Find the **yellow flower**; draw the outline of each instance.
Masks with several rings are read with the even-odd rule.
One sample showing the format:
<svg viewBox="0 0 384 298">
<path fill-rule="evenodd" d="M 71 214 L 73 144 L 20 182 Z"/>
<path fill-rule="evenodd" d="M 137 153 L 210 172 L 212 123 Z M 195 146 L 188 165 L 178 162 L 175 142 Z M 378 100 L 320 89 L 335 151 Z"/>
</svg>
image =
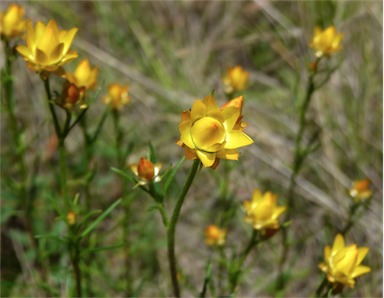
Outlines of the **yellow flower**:
<svg viewBox="0 0 384 298">
<path fill-rule="evenodd" d="M 76 222 L 76 215 L 74 211 L 69 211 L 67 214 L 67 221 L 69 225 L 74 225 Z"/>
<path fill-rule="evenodd" d="M 225 244 L 225 243 L 227 232 L 225 229 L 221 229 L 219 228 L 215 225 L 209 225 L 205 230 L 205 241 L 206 245 L 211 246 L 221 246 Z"/>
<path fill-rule="evenodd" d="M 337 32 L 334 26 L 331 26 L 324 30 L 319 27 L 315 27 L 314 34 L 310 43 L 310 47 L 314 49 L 316 57 L 329 56 L 341 49 L 340 43 L 343 38 L 343 34 Z"/>
<path fill-rule="evenodd" d="M 93 89 L 97 84 L 98 68 L 96 67 L 92 68 L 88 60 L 84 58 L 78 65 L 73 74 L 69 72 L 66 72 L 65 77 L 69 82 L 75 85 L 80 88 L 81 87 L 85 87 L 86 90 Z"/>
<path fill-rule="evenodd" d="M 362 180 L 358 180 L 353 182 L 353 186 L 351 190 L 350 191 L 350 195 L 356 202 L 360 202 L 364 201 L 368 199 L 372 196 L 372 192 L 370 188 L 369 190 L 370 182 L 368 179 L 364 179 Z"/>
<path fill-rule="evenodd" d="M 22 18 L 24 18 L 25 11 L 23 7 L 19 5 L 15 4 L 11 4 L 5 13 L 0 12 L 0 33 L 2 37 L 9 40 L 9 39 L 20 36 L 24 33 L 26 20 Z"/>
<path fill-rule="evenodd" d="M 346 285 L 353 288 L 355 284 L 355 278 L 371 271 L 370 267 L 360 265 L 367 254 L 369 250 L 367 247 L 363 247 L 359 248 L 354 244 L 346 246 L 342 235 L 338 234 L 335 239 L 333 246 L 326 246 L 324 250 L 324 263 L 319 264 L 319 268 L 326 273 L 328 281 L 332 283 Z"/>
<path fill-rule="evenodd" d="M 147 184 L 151 181 L 156 182 L 154 183 L 161 181 L 161 177 L 159 175 L 160 170 L 163 164 L 159 163 L 154 164 L 150 161 L 144 158 L 141 158 L 138 164 L 132 164 L 131 163 L 130 168 L 135 175 L 139 177 L 139 179 L 140 179 L 138 183 L 139 185 L 143 185 Z"/>
<path fill-rule="evenodd" d="M 128 86 L 126 85 L 123 86 L 117 83 L 115 83 L 109 85 L 109 93 L 108 95 L 104 97 L 104 103 L 109 105 L 114 109 L 118 110 L 122 110 L 123 106 L 129 103 L 130 99 L 128 95 Z"/>
<path fill-rule="evenodd" d="M 84 58 L 78 65 L 73 74 L 69 72 L 65 72 L 66 83 L 64 83 L 63 88 L 61 99 L 62 104 L 64 108 L 69 109 L 73 108 L 74 105 L 79 105 L 80 109 L 84 109 L 87 108 L 87 104 L 85 103 L 84 98 L 86 91 L 95 87 L 97 83 L 98 68 L 96 67 L 92 68 L 88 60 Z"/>
<path fill-rule="evenodd" d="M 26 45 L 20 45 L 15 49 L 23 56 L 24 60 L 28 63 L 28 67 L 38 72 L 44 71 L 49 73 L 52 72 L 62 72 L 61 66 L 78 57 L 77 52 L 70 49 L 74 37 L 79 29 L 73 28 L 67 31 L 65 30 L 59 30 L 55 21 L 51 20 L 46 26 L 41 22 L 37 22 L 35 30 L 33 27 L 31 22 L 28 22 L 27 27 Z"/>
<path fill-rule="evenodd" d="M 244 70 L 244 68 L 240 66 L 237 66 L 229 68 L 228 67 L 226 75 L 223 79 L 224 86 L 225 88 L 225 92 L 229 94 L 235 92 L 241 91 L 245 89 L 247 85 L 249 79 L 249 75 L 250 75 L 248 71 Z"/>
<path fill-rule="evenodd" d="M 286 211 L 286 207 L 277 206 L 277 196 L 268 191 L 263 195 L 259 189 L 254 189 L 252 200 L 245 201 L 243 204 L 246 214 L 245 221 L 253 226 L 253 229 L 260 230 L 262 234 L 269 233 L 278 229 L 280 225 L 278 220 L 280 215 Z"/>
<path fill-rule="evenodd" d="M 190 111 L 186 111 L 181 114 L 182 120 L 179 125 L 180 139 L 177 144 L 185 149 L 185 157 L 188 159 L 199 159 L 205 167 L 209 167 L 216 168 L 220 159 L 237 160 L 239 155 L 237 148 L 252 144 L 253 140 L 242 131 L 241 112 L 243 97 L 239 97 L 231 101 L 221 108 L 219 108 L 213 96 L 209 95 L 202 100 L 196 100 Z"/>
</svg>

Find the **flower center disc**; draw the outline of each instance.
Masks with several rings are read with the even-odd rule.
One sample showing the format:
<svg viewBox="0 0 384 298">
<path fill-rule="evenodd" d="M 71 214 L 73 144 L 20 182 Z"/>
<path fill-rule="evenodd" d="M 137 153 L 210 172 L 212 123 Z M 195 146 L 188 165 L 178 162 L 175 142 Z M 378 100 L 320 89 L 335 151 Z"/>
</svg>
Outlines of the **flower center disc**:
<svg viewBox="0 0 384 298">
<path fill-rule="evenodd" d="M 203 117 L 194 123 L 191 128 L 191 136 L 194 143 L 197 148 L 204 151 L 210 152 L 214 152 L 218 151 L 225 140 L 225 129 L 222 123 L 214 118 L 208 117 Z"/>
</svg>

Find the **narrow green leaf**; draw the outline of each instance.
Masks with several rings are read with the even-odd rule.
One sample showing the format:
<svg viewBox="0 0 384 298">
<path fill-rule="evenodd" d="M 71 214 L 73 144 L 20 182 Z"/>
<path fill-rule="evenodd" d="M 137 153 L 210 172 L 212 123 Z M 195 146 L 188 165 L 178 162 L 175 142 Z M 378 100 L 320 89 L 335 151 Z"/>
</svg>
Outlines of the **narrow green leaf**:
<svg viewBox="0 0 384 298">
<path fill-rule="evenodd" d="M 169 177 L 168 175 L 167 179 L 164 184 L 163 193 L 163 197 L 165 196 L 178 170 L 185 159 L 185 157 L 183 156 L 173 169 L 170 172 Z"/>
<path fill-rule="evenodd" d="M 118 174 L 119 175 L 125 178 L 129 181 L 135 184 L 137 184 L 138 181 L 135 179 L 130 175 L 124 171 L 121 170 L 113 167 L 111 167 L 111 170 Z"/>
<path fill-rule="evenodd" d="M 156 154 L 151 142 L 148 143 L 149 149 L 149 159 L 152 163 L 156 163 Z"/>
<path fill-rule="evenodd" d="M 120 198 L 109 207 L 94 221 L 82 232 L 81 237 L 84 237 L 88 235 L 99 223 L 103 221 L 105 217 L 109 215 L 117 206 L 122 200 L 122 198 Z"/>
<path fill-rule="evenodd" d="M 124 247 L 125 244 L 123 242 L 122 244 L 118 244 L 110 246 L 100 247 L 91 248 L 87 249 L 83 249 L 82 252 L 87 252 L 85 253 L 92 252 L 96 252 L 108 250 L 115 249 L 119 248 Z"/>
</svg>

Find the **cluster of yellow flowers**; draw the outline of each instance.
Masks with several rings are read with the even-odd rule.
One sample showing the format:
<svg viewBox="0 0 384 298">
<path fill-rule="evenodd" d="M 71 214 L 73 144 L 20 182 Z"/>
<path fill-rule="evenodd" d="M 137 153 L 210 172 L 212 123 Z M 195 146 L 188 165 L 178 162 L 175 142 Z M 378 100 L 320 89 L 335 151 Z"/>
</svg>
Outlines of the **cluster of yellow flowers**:
<svg viewBox="0 0 384 298">
<path fill-rule="evenodd" d="M 92 67 L 87 59 L 83 59 L 78 65 L 73 73 L 64 71 L 63 66 L 72 61 L 78 57 L 78 53 L 70 48 L 75 36 L 78 32 L 78 28 L 73 28 L 69 30 L 60 30 L 54 20 L 50 20 L 46 25 L 38 20 L 34 28 L 31 20 L 24 20 L 25 11 L 22 6 L 15 4 L 11 4 L 5 13 L 0 12 L 0 30 L 2 38 L 9 40 L 13 38 L 22 36 L 26 33 L 25 40 L 27 45 L 18 45 L 16 49 L 27 63 L 28 67 L 37 72 L 45 79 L 52 73 L 63 77 L 66 81 L 63 86 L 60 105 L 67 109 L 72 109 L 74 105 L 79 105 L 81 109 L 87 108 L 87 103 L 83 101 L 87 90 L 93 89 L 97 86 L 98 67 Z M 104 98 L 104 102 L 112 107 L 112 109 L 121 110 L 123 106 L 129 102 L 128 87 L 116 83 L 109 86 L 109 94 Z"/>
<path fill-rule="evenodd" d="M 87 59 L 83 59 L 73 72 L 65 72 L 63 66 L 77 58 L 79 54 L 70 48 L 79 29 L 60 30 L 54 20 L 50 20 L 46 25 L 39 21 L 34 27 L 32 22 L 24 19 L 25 11 L 20 5 L 12 4 L 5 13 L 0 12 L 0 36 L 7 41 L 25 34 L 25 45 L 18 45 L 16 49 L 26 62 L 29 68 L 39 73 L 45 79 L 51 74 L 59 75 L 65 79 L 61 96 L 61 105 L 67 109 L 71 109 L 76 105 L 87 109 L 87 104 L 84 100 L 86 91 L 96 88 L 99 69 L 92 66 Z M 243 96 L 236 97 L 219 107 L 213 95 L 208 95 L 203 100 L 197 99 L 190 110 L 182 112 L 179 126 L 180 138 L 176 143 L 184 149 L 185 159 L 199 159 L 204 167 L 217 168 L 220 159 L 238 160 L 239 156 L 238 148 L 250 145 L 254 142 L 243 130 L 248 126 L 243 120 L 242 112 L 243 106 Z M 324 262 L 318 266 L 327 276 L 328 282 L 355 287 L 355 278 L 370 271 L 369 267 L 360 265 L 368 252 L 368 248 L 364 247 L 359 248 L 355 245 L 345 246 L 343 235 L 338 234 L 332 247 L 326 246 L 324 250 Z M 243 206 L 246 215 L 244 220 L 264 236 L 272 236 L 280 227 L 279 218 L 286 210 L 286 206 L 277 206 L 277 196 L 269 191 L 263 194 L 260 190 L 255 189 L 251 200 L 244 201 Z M 343 34 L 337 32 L 333 25 L 323 30 L 316 26 L 310 45 L 314 50 L 316 58 L 327 57 L 340 50 Z M 161 180 L 159 173 L 162 166 L 160 163 L 153 163 L 145 158 L 141 158 L 138 164 L 130 164 L 130 169 L 139 179 L 138 184 L 143 185 Z M 227 94 L 243 91 L 247 86 L 250 74 L 239 65 L 228 69 L 222 80 Z M 119 112 L 130 100 L 128 93 L 128 86 L 115 83 L 108 86 L 108 94 L 102 100 L 113 109 Z M 211 224 L 205 230 L 206 244 L 210 246 L 221 246 L 225 244 L 227 231 Z M 357 202 L 365 201 L 372 196 L 368 179 L 353 182 L 354 183 L 349 195 Z M 66 219 L 72 226 L 76 221 L 75 212 L 70 211 Z"/>
</svg>

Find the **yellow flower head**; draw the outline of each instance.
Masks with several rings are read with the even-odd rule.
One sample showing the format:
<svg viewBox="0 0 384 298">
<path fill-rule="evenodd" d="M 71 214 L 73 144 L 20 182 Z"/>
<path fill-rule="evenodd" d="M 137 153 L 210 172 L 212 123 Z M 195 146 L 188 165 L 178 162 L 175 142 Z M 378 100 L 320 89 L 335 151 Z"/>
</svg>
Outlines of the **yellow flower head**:
<svg viewBox="0 0 384 298">
<path fill-rule="evenodd" d="M 248 71 L 244 70 L 244 68 L 240 66 L 236 66 L 234 67 L 228 68 L 225 77 L 222 79 L 224 84 L 225 90 L 225 92 L 229 94 L 232 93 L 244 90 L 248 84 L 249 76 L 250 75 Z"/>
<path fill-rule="evenodd" d="M 216 168 L 220 159 L 237 160 L 239 155 L 237 148 L 252 144 L 253 140 L 242 131 L 241 112 L 243 97 L 239 97 L 231 101 L 221 108 L 219 108 L 213 96 L 209 95 L 202 100 L 196 100 L 193 105 L 191 111 L 186 111 L 181 114 L 182 118 L 179 128 L 181 136 L 177 144 L 185 149 L 185 157 L 188 159 L 199 159 L 205 167 L 209 167 Z"/>
<path fill-rule="evenodd" d="M 363 247 L 359 248 L 354 244 L 346 246 L 342 235 L 338 234 L 335 239 L 333 246 L 326 246 L 324 250 L 324 263 L 319 264 L 319 268 L 326 273 L 329 282 L 348 286 L 353 288 L 355 284 L 355 278 L 371 271 L 370 267 L 360 265 L 367 254 L 369 250 L 367 247 Z"/>
<path fill-rule="evenodd" d="M 156 182 L 154 183 L 161 181 L 161 177 L 159 175 L 160 170 L 162 166 L 162 164 L 161 163 L 157 163 L 153 164 L 151 161 L 144 158 L 141 158 L 138 164 L 132 164 L 131 163 L 130 168 L 135 175 L 139 177 L 139 179 L 140 179 L 138 183 L 139 185 L 143 185 L 147 184 L 151 181 Z"/>
<path fill-rule="evenodd" d="M 215 225 L 209 225 L 205 230 L 205 241 L 206 245 L 211 246 L 221 246 L 225 244 L 227 232 L 225 229 L 221 229 L 219 228 Z"/>
<path fill-rule="evenodd" d="M 122 110 L 123 106 L 129 103 L 130 99 L 128 95 L 128 86 L 126 85 L 123 86 L 117 83 L 115 83 L 109 85 L 109 91 L 108 95 L 104 97 L 104 103 L 110 105 L 112 109 L 118 110 Z"/>
<path fill-rule="evenodd" d="M 93 89 L 97 84 L 98 68 L 96 67 L 92 68 L 88 60 L 84 58 L 78 65 L 73 74 L 69 72 L 66 72 L 65 77 L 69 82 L 75 85 L 80 88 L 81 87 L 85 87 L 86 90 Z"/>
<path fill-rule="evenodd" d="M 74 211 L 69 211 L 67 214 L 67 221 L 69 225 L 74 225 L 76 222 L 76 215 Z"/>
<path fill-rule="evenodd" d="M 44 71 L 49 73 L 52 72 L 61 71 L 61 66 L 78 57 L 77 52 L 70 49 L 74 37 L 79 29 L 73 28 L 67 31 L 65 30 L 59 30 L 55 21 L 51 19 L 46 26 L 41 22 L 37 22 L 36 26 L 34 29 L 31 22 L 27 22 L 27 28 L 26 45 L 20 45 L 15 49 L 23 56 L 24 60 L 28 63 L 28 67 L 38 72 Z"/>
<path fill-rule="evenodd" d="M 5 13 L 0 12 L 0 32 L 1 36 L 9 40 L 9 39 L 20 36 L 24 33 L 26 20 L 24 18 L 25 11 L 23 7 L 19 5 L 15 4 L 11 4 Z"/>
<path fill-rule="evenodd" d="M 87 108 L 87 104 L 84 100 L 84 98 L 86 91 L 95 87 L 97 83 L 98 68 L 96 67 L 92 68 L 88 60 L 84 58 L 78 65 L 73 74 L 69 72 L 65 73 L 66 82 L 63 86 L 62 97 L 62 104 L 64 108 L 68 109 L 72 109 L 74 105 L 79 105 L 81 109 Z"/>
<path fill-rule="evenodd" d="M 356 202 L 360 202 L 364 201 L 368 199 L 372 196 L 372 190 L 368 187 L 370 186 L 370 182 L 368 179 L 364 179 L 362 180 L 358 180 L 353 182 L 353 186 L 351 190 L 350 188 L 350 195 Z"/>
<path fill-rule="evenodd" d="M 343 38 L 343 34 L 337 32 L 334 26 L 331 26 L 324 30 L 319 27 L 315 27 L 314 34 L 310 43 L 310 47 L 314 49 L 316 57 L 329 56 L 341 49 L 341 45 L 340 44 Z"/>
<path fill-rule="evenodd" d="M 285 206 L 277 206 L 277 196 L 268 191 L 263 195 L 259 189 L 254 189 L 252 200 L 248 200 L 243 203 L 244 208 L 246 213 L 245 221 L 253 226 L 253 229 L 260 230 L 262 234 L 275 230 L 279 229 L 280 225 L 278 220 L 281 214 L 285 212 L 286 208 Z"/>
</svg>

